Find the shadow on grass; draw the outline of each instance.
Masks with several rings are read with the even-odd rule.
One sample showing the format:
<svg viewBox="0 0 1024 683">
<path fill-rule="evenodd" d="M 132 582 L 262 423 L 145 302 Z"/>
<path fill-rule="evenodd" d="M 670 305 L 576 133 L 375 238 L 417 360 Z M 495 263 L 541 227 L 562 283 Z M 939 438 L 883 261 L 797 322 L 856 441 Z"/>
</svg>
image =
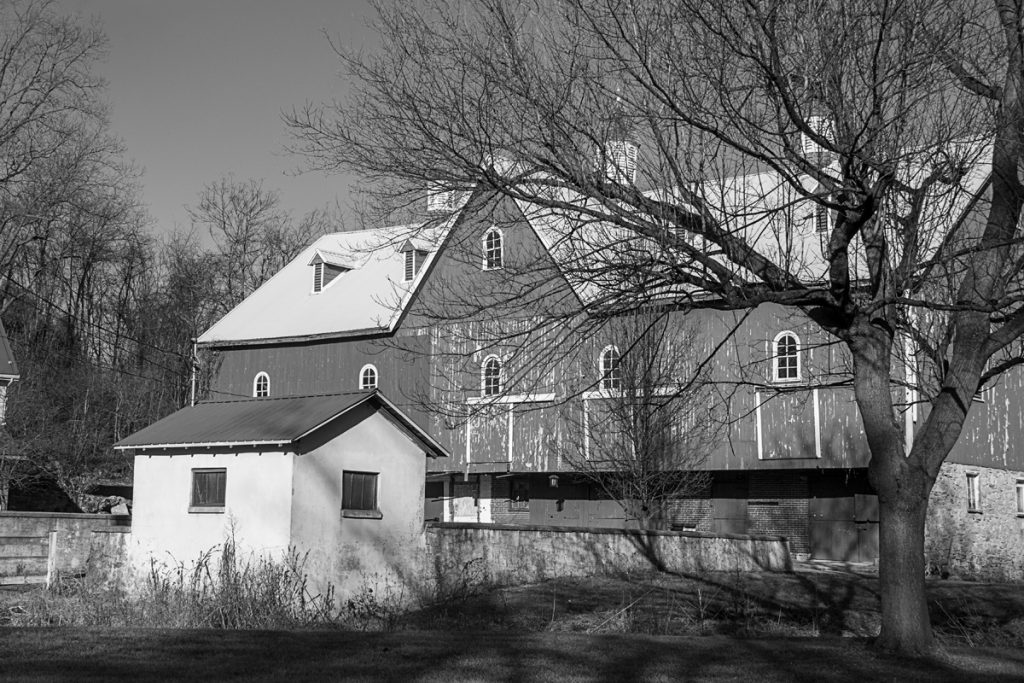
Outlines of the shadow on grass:
<svg viewBox="0 0 1024 683">
<path fill-rule="evenodd" d="M 378 634 L 340 632 L 148 631 L 107 631 L 76 629 L 16 629 L 4 633 L 0 647 L 5 681 L 64 680 L 247 680 L 251 681 L 340 679 L 351 680 L 684 680 L 837 681 L 891 680 L 956 681 L 983 676 L 988 682 L 1019 680 L 1024 673 L 1024 655 L 1018 651 L 951 649 L 943 660 L 902 660 L 881 656 L 869 650 L 864 639 L 780 639 L 680 638 L 634 635 L 409 632 Z"/>
</svg>

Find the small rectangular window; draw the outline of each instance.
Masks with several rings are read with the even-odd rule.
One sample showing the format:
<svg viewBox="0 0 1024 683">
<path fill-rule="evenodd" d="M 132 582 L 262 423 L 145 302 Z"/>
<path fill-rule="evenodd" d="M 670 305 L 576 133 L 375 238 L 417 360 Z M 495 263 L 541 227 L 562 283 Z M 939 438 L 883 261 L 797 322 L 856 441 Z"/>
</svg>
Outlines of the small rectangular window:
<svg viewBox="0 0 1024 683">
<path fill-rule="evenodd" d="M 192 486 L 189 512 L 222 512 L 225 506 L 226 486 L 226 468 L 209 469 L 192 469 Z"/>
<path fill-rule="evenodd" d="M 377 505 L 378 483 L 378 473 L 346 471 L 342 474 L 342 516 L 361 517 L 380 517 Z"/>
<path fill-rule="evenodd" d="M 1024 516 L 1024 480 L 1017 480 L 1015 488 L 1016 512 L 1018 516 Z"/>
<path fill-rule="evenodd" d="M 981 507 L 980 478 L 978 473 L 967 473 L 967 480 L 968 506 L 968 511 L 973 512 L 981 512 Z"/>
</svg>

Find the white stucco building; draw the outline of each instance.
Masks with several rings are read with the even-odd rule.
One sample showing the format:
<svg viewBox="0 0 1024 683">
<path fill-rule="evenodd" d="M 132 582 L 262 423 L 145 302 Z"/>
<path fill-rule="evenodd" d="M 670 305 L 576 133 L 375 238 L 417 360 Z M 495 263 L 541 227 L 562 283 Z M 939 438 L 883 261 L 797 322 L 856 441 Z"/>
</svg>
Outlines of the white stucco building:
<svg viewBox="0 0 1024 683">
<path fill-rule="evenodd" d="M 424 558 L 423 502 L 426 459 L 448 455 L 442 447 L 377 390 L 328 395 L 210 402 L 188 407 L 119 442 L 114 448 L 135 454 L 133 523 L 130 556 L 133 566 L 144 570 L 151 561 L 188 565 L 233 534 L 239 555 L 282 557 L 290 547 L 307 556 L 306 568 L 311 590 L 324 591 L 332 583 L 340 596 L 387 583 L 391 589 L 411 593 Z"/>
</svg>

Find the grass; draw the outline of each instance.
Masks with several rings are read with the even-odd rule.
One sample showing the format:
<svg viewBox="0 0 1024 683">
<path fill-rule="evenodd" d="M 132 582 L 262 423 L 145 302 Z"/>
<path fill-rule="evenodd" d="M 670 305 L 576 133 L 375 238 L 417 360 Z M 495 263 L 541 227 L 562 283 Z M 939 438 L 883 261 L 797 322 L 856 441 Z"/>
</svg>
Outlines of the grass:
<svg viewBox="0 0 1024 683">
<path fill-rule="evenodd" d="M 847 638 L 784 638 L 738 639 L 721 636 L 685 637 L 614 634 L 407 631 L 387 633 L 273 631 L 47 629 L 24 628 L 0 630 L 0 675 L 5 681 L 94 680 L 241 680 L 250 681 L 313 680 L 478 681 L 482 680 L 549 681 L 629 680 L 644 681 L 846 681 L 887 680 L 939 682 L 981 680 L 991 683 L 1020 680 L 1024 673 L 1024 653 L 994 649 L 950 648 L 940 660 L 899 660 L 872 653 L 864 640 Z"/>
<path fill-rule="evenodd" d="M 338 678 L 373 680 L 752 680 L 1024 680 L 1024 586 L 931 580 L 928 585 L 932 618 L 939 642 L 939 656 L 924 660 L 896 660 L 874 653 L 867 645 L 879 626 L 877 576 L 811 564 L 792 574 L 730 572 L 695 576 L 651 574 L 614 578 L 567 579 L 504 589 L 471 584 L 437 597 L 423 609 L 401 613 L 389 595 L 366 592 L 340 606 L 307 599 L 300 558 L 267 564 L 241 564 L 228 553 L 198 572 L 175 568 L 152 572 L 141 598 L 101 586 L 71 582 L 52 590 L 0 591 L 0 623 L 23 628 L 0 628 L 0 680 L 125 679 L 261 680 Z M 69 624 L 78 627 L 42 629 L 35 626 Z M 178 629 L 138 628 L 164 624 Z"/>
</svg>

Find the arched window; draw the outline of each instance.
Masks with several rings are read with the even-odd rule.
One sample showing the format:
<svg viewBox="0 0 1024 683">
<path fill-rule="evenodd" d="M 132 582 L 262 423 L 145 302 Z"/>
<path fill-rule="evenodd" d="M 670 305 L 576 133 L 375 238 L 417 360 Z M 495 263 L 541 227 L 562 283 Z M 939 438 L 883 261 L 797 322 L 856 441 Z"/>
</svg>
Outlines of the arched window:
<svg viewBox="0 0 1024 683">
<path fill-rule="evenodd" d="M 800 341 L 797 335 L 789 330 L 780 333 L 774 338 L 772 346 L 773 370 L 773 379 L 777 382 L 786 382 L 799 381 L 801 377 L 801 360 Z"/>
<path fill-rule="evenodd" d="M 371 364 L 367 364 L 362 367 L 359 374 L 359 385 L 361 390 L 375 389 L 378 385 L 378 372 L 375 366 Z"/>
<path fill-rule="evenodd" d="M 483 396 L 494 396 L 500 394 L 503 382 L 502 373 L 502 365 L 500 360 L 497 356 L 491 355 L 486 358 L 482 365 L 482 392 Z"/>
<path fill-rule="evenodd" d="M 253 396 L 257 398 L 269 397 L 269 375 L 265 372 L 260 372 L 254 377 L 253 388 Z"/>
<path fill-rule="evenodd" d="M 613 345 L 609 345 L 603 349 L 599 357 L 600 379 L 600 388 L 607 390 L 616 390 L 621 388 L 622 378 L 619 350 Z"/>
<path fill-rule="evenodd" d="M 483 270 L 499 269 L 503 268 L 503 240 L 501 231 L 496 228 L 492 228 L 485 233 L 483 240 Z"/>
</svg>

